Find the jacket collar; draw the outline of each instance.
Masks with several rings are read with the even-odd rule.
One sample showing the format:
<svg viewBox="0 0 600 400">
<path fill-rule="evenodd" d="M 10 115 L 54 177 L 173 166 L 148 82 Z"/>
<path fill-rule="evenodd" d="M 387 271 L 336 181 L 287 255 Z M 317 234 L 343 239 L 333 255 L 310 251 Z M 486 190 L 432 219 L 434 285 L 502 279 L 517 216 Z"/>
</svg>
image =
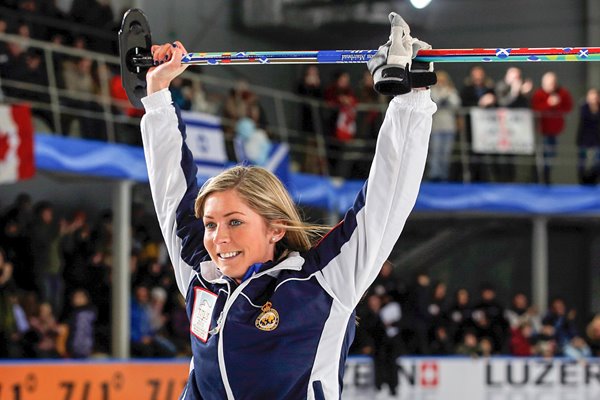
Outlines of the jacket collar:
<svg viewBox="0 0 600 400">
<path fill-rule="evenodd" d="M 268 269 L 260 272 L 256 275 L 265 273 L 270 274 L 283 270 L 301 270 L 305 260 L 298 252 L 291 252 L 284 260 Z M 223 284 L 227 283 L 226 278 L 218 268 L 216 264 L 211 260 L 207 261 L 201 262 L 200 267 L 200 273 L 203 279 L 213 284 Z"/>
</svg>

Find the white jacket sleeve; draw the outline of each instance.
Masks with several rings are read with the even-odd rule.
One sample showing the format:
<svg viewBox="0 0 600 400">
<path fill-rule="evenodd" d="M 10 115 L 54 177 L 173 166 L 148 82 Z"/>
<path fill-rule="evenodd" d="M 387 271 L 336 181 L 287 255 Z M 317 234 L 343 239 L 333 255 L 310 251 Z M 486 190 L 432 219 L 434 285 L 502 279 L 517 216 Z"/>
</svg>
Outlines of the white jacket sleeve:
<svg viewBox="0 0 600 400">
<path fill-rule="evenodd" d="M 146 112 L 141 123 L 142 137 L 152 196 L 160 226 L 174 269 L 176 281 L 180 291 L 185 297 L 193 271 L 192 266 L 197 266 L 207 255 L 203 245 L 204 228 L 201 220 L 194 218 L 194 202 L 199 190 L 196 177 L 197 169 L 190 151 L 185 143 L 185 127 L 178 112 L 172 103 L 171 95 L 168 89 L 164 89 L 142 99 Z"/>
<path fill-rule="evenodd" d="M 408 94 L 395 97 L 390 104 L 379 133 L 375 155 L 367 182 L 344 218 L 308 255 L 323 276 L 317 276 L 332 295 L 348 308 L 354 308 L 363 294 L 376 277 L 381 267 L 390 254 L 416 201 L 424 170 L 433 114 L 436 110 L 436 106 L 428 91 L 414 91 Z"/>
</svg>

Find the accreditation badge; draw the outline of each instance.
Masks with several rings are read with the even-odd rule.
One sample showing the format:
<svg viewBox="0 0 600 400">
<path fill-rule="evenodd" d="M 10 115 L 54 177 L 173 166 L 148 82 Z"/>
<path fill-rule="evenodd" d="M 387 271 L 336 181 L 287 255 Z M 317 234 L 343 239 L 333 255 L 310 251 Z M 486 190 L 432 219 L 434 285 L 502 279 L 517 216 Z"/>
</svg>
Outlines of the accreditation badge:
<svg viewBox="0 0 600 400">
<path fill-rule="evenodd" d="M 204 342 L 206 342 L 209 334 L 212 314 L 217 300 L 217 295 L 201 287 L 194 287 L 195 296 L 190 325 L 190 329 L 191 333 Z"/>
<path fill-rule="evenodd" d="M 262 312 L 257 318 L 255 322 L 255 326 L 259 329 L 265 331 L 272 331 L 278 327 L 279 321 L 279 315 L 277 311 L 273 308 L 271 302 L 267 302 L 261 307 Z"/>
</svg>

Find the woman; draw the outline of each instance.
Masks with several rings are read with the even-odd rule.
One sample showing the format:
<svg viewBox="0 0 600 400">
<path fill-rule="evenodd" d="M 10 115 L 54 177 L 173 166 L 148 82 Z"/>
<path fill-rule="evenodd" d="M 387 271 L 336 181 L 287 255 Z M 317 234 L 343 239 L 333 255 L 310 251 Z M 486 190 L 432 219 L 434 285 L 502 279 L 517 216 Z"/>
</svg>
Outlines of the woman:
<svg viewBox="0 0 600 400">
<path fill-rule="evenodd" d="M 390 253 L 415 202 L 423 172 L 434 104 L 425 89 L 397 97 L 392 101 L 379 136 L 379 141 L 369 180 L 340 224 L 321 237 L 318 229 L 302 222 L 289 195 L 279 180 L 272 173 L 257 167 L 234 167 L 211 179 L 199 191 L 196 180 L 196 168 L 185 141 L 185 128 L 168 92 L 169 83 L 185 69 L 179 61 L 186 51 L 180 42 L 152 47 L 154 59 L 163 63 L 147 73 L 147 97 L 142 99 L 146 112 L 142 122 L 142 134 L 152 193 L 158 217 L 174 268 L 178 287 L 185 297 L 190 326 L 193 356 L 189 377 L 182 399 L 339 399 L 346 355 L 354 335 L 355 307 Z M 410 60 L 412 39 L 407 26 L 398 33 L 407 46 L 400 48 Z"/>
<path fill-rule="evenodd" d="M 577 133 L 578 157 L 578 176 L 580 184 L 593 184 L 597 183 L 598 175 L 600 168 L 600 96 L 598 90 L 594 88 L 591 88 L 587 91 L 585 103 L 580 107 L 579 122 Z M 593 161 L 591 167 L 587 167 L 587 161 L 590 155 Z"/>
<path fill-rule="evenodd" d="M 431 94 L 433 101 L 438 105 L 438 111 L 434 114 L 431 138 L 429 157 L 429 162 L 428 179 L 434 182 L 444 182 L 448 181 L 452 151 L 457 130 L 456 114 L 461 104 L 461 99 L 449 75 L 444 71 L 437 71 L 438 83 L 432 89 Z"/>
</svg>

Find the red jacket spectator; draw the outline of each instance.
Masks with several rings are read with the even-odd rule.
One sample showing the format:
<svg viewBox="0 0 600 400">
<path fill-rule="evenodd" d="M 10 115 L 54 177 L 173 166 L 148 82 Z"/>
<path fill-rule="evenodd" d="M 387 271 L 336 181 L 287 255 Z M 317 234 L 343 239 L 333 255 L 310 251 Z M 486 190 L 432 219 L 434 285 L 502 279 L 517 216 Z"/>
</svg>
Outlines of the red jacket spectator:
<svg viewBox="0 0 600 400">
<path fill-rule="evenodd" d="M 541 113 L 540 117 L 541 129 L 541 133 L 545 136 L 557 136 L 561 134 L 564 128 L 565 121 L 564 114 L 570 112 L 573 106 L 573 100 L 568 90 L 558 86 L 555 73 L 549 72 L 544 75 L 542 82 L 542 87 L 534 92 L 532 99 L 532 109 Z"/>
<path fill-rule="evenodd" d="M 129 101 L 125 90 L 122 85 L 121 79 L 121 75 L 116 75 L 111 78 L 110 87 L 110 91 L 112 99 L 120 102 L 122 111 L 124 114 L 130 117 L 140 117 L 144 115 L 144 110 L 133 107 Z"/>
<path fill-rule="evenodd" d="M 517 356 L 532 356 L 532 345 L 530 340 L 531 336 L 531 326 L 525 325 L 519 328 L 511 328 L 510 350 L 512 355 Z"/>
</svg>

